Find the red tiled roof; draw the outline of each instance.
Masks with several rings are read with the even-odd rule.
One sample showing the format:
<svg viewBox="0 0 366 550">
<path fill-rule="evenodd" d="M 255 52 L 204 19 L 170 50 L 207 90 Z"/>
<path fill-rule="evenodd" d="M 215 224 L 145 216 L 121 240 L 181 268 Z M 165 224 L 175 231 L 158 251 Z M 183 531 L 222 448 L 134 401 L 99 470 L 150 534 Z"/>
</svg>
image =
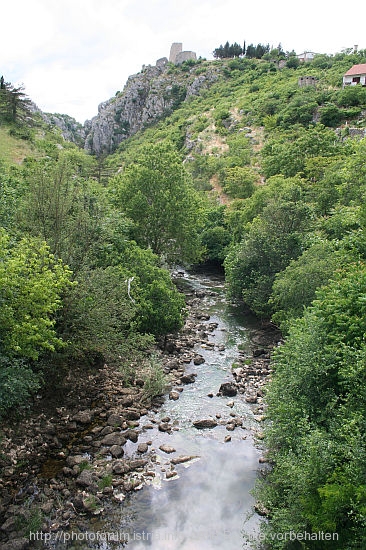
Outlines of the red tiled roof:
<svg viewBox="0 0 366 550">
<path fill-rule="evenodd" d="M 366 63 L 364 64 L 357 64 L 352 67 L 346 72 L 344 76 L 352 76 L 356 75 L 365 74 L 366 72 Z"/>
</svg>

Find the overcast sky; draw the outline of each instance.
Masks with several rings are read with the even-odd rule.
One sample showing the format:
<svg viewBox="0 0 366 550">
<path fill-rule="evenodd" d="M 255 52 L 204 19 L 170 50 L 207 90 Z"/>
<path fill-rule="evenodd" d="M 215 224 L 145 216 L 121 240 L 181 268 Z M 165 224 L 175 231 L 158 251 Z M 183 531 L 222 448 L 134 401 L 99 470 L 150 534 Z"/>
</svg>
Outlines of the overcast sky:
<svg viewBox="0 0 366 550">
<path fill-rule="evenodd" d="M 338 4 L 328 0 L 182 0 L 17 0 L 5 2 L 2 7 L 0 63 L 0 72 L 6 80 L 16 84 L 23 83 L 27 94 L 43 111 L 65 113 L 75 118 L 81 123 L 97 114 L 98 104 L 114 95 L 117 90 L 122 90 L 129 75 L 139 72 L 144 64 L 154 64 L 158 58 L 169 56 L 171 42 L 183 42 L 183 50 L 193 50 L 200 56 L 211 59 L 213 49 L 226 42 L 267 43 L 276 47 L 280 41 L 285 50 L 300 53 L 306 50 L 322 53 L 336 53 L 356 44 L 362 49 L 366 48 L 365 18 L 366 14 L 366 1 L 360 0 Z"/>
</svg>

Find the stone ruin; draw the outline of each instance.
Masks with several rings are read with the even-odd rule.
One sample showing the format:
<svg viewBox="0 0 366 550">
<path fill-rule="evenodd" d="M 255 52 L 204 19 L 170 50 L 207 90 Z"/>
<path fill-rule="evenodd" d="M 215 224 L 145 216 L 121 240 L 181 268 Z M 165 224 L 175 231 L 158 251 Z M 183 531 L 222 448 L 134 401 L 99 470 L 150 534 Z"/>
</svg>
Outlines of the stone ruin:
<svg viewBox="0 0 366 550">
<path fill-rule="evenodd" d="M 169 62 L 173 63 L 177 65 L 189 60 L 197 60 L 196 52 L 190 51 L 182 51 L 182 43 L 173 43 L 170 50 L 169 61 L 167 57 L 162 57 L 156 61 L 156 67 L 163 69 Z"/>
<path fill-rule="evenodd" d="M 316 77 L 312 76 L 303 76 L 298 78 L 298 85 L 299 87 L 316 86 L 317 81 Z"/>
<path fill-rule="evenodd" d="M 182 43 L 173 43 L 171 46 L 169 58 L 169 62 L 175 63 L 176 61 L 177 56 L 182 52 Z"/>
<path fill-rule="evenodd" d="M 185 61 L 192 60 L 196 60 L 197 58 L 196 53 L 192 51 L 182 51 L 182 43 L 173 43 L 170 50 L 169 61 L 175 64 L 180 64 L 184 62 Z"/>
</svg>

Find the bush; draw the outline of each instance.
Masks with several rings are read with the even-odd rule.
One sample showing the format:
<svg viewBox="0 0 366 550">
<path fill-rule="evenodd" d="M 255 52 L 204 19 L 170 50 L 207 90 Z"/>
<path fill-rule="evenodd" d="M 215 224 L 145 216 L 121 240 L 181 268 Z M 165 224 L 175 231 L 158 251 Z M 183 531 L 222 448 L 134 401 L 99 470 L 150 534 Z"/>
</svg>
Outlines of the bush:
<svg viewBox="0 0 366 550">
<path fill-rule="evenodd" d="M 167 385 L 167 378 L 163 370 L 161 363 L 157 357 L 153 355 L 143 369 L 141 377 L 144 382 L 143 389 L 145 398 L 150 400 L 156 397 L 161 395 L 165 392 Z"/>
<path fill-rule="evenodd" d="M 42 383 L 41 376 L 33 371 L 25 361 L 17 359 L 10 359 L 3 357 L 0 360 L 0 417 L 4 415 L 11 409 L 17 407 L 17 408 L 26 406 L 28 399 L 41 387 Z"/>
<path fill-rule="evenodd" d="M 348 266 L 337 274 L 331 282 L 317 293 L 317 298 L 301 319 L 292 324 L 286 343 L 275 352 L 273 363 L 275 374 L 267 394 L 268 416 L 271 422 L 266 431 L 266 439 L 270 459 L 274 459 L 274 467 L 262 483 L 257 496 L 269 510 L 269 521 L 262 524 L 273 549 L 289 548 L 273 534 L 287 531 L 304 532 L 334 532 L 339 534 L 338 542 L 306 544 L 309 549 L 334 548 L 341 550 L 363 548 L 365 543 L 365 517 L 366 493 L 363 473 L 366 467 L 365 428 L 366 393 L 365 389 L 366 349 L 364 338 L 366 327 L 366 265 L 360 262 Z"/>
<path fill-rule="evenodd" d="M 326 126 L 331 127 L 335 127 L 339 125 L 343 117 L 343 113 L 336 105 L 332 104 L 327 104 L 319 109 L 320 115 L 320 122 Z"/>
</svg>

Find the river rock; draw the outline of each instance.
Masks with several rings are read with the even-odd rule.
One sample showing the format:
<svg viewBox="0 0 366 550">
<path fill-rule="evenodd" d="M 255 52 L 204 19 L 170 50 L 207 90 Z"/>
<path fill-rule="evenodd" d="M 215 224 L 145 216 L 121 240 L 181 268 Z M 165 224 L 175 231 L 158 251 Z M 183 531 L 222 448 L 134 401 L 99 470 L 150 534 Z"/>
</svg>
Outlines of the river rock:
<svg viewBox="0 0 366 550">
<path fill-rule="evenodd" d="M 13 516 L 10 516 L 1 526 L 1 530 L 5 532 L 11 532 L 15 530 L 16 530 L 16 520 L 17 518 Z"/>
<path fill-rule="evenodd" d="M 112 468 L 113 472 L 118 475 L 122 475 L 130 471 L 130 469 L 129 465 L 126 461 L 122 460 L 117 460 L 119 461 L 115 461 Z"/>
<path fill-rule="evenodd" d="M 83 410 L 85 411 L 81 411 L 76 414 L 73 419 L 74 421 L 83 424 L 87 424 L 91 422 L 92 420 L 93 415 L 92 414 L 89 410 Z"/>
<path fill-rule="evenodd" d="M 187 384 L 194 383 L 196 378 L 197 374 L 193 373 L 185 375 L 183 375 L 180 380 L 182 384 Z"/>
<path fill-rule="evenodd" d="M 134 470 L 142 468 L 148 463 L 148 460 L 146 459 L 134 459 L 136 460 L 132 460 L 129 462 L 129 466 L 131 470 Z"/>
<path fill-rule="evenodd" d="M 138 439 L 138 432 L 137 432 L 134 430 L 131 429 L 126 431 L 125 430 L 124 434 L 123 434 L 126 439 L 128 439 L 133 442 L 136 443 Z"/>
<path fill-rule="evenodd" d="M 232 397 L 236 395 L 237 395 L 237 389 L 235 385 L 231 382 L 227 382 L 222 384 L 221 385 L 219 391 L 220 394 L 224 396 Z"/>
<path fill-rule="evenodd" d="M 204 357 L 198 354 L 197 353 L 194 357 L 193 362 L 195 365 L 199 365 L 205 363 L 205 361 Z"/>
<path fill-rule="evenodd" d="M 91 488 L 96 487 L 95 478 L 95 477 L 92 471 L 88 470 L 83 470 L 79 475 L 76 480 L 77 484 L 83 487 Z"/>
<path fill-rule="evenodd" d="M 121 405 L 122 405 L 125 407 L 130 407 L 133 405 L 134 401 L 133 397 L 129 395 L 124 395 L 120 400 Z"/>
<path fill-rule="evenodd" d="M 176 471 L 172 470 L 171 471 L 167 471 L 165 474 L 166 479 L 170 479 L 178 475 Z"/>
<path fill-rule="evenodd" d="M 131 409 L 124 411 L 124 415 L 127 420 L 139 420 L 141 415 L 139 411 Z"/>
<path fill-rule="evenodd" d="M 142 454 L 147 452 L 148 450 L 148 444 L 146 443 L 140 443 L 137 448 L 137 452 Z"/>
<path fill-rule="evenodd" d="M 2 550 L 23 550 L 29 548 L 29 539 L 23 538 L 24 537 L 20 538 L 17 538 L 12 540 L 7 543 L 4 543 L 1 547 Z"/>
<path fill-rule="evenodd" d="M 116 458 L 123 456 L 124 452 L 123 448 L 119 445 L 112 445 L 110 448 L 110 452 L 113 457 Z"/>
<path fill-rule="evenodd" d="M 199 312 L 197 313 L 196 314 L 196 318 L 202 320 L 208 320 L 210 319 L 210 315 L 207 313 L 203 312 Z"/>
<path fill-rule="evenodd" d="M 122 433 L 118 432 L 112 432 L 104 437 L 102 441 L 102 445 L 112 446 L 116 445 L 120 446 L 125 444 L 126 440 Z"/>
<path fill-rule="evenodd" d="M 245 397 L 245 401 L 252 404 L 257 403 L 257 395 L 255 394 L 250 394 Z"/>
<path fill-rule="evenodd" d="M 164 444 L 159 447 L 160 450 L 168 454 L 170 454 L 176 451 L 176 449 L 174 447 L 167 445 Z"/>
<path fill-rule="evenodd" d="M 116 429 L 112 426 L 108 425 L 109 426 L 105 426 L 100 432 L 100 435 L 103 436 L 107 435 L 114 432 L 115 430 Z"/>
<path fill-rule="evenodd" d="M 175 465 L 187 462 L 195 458 L 197 458 L 196 456 L 184 455 L 183 456 L 175 457 L 171 459 L 171 463 L 174 465 Z"/>
<path fill-rule="evenodd" d="M 163 423 L 163 422 L 158 425 L 158 430 L 162 432 L 170 432 L 171 430 L 171 425 L 168 423 Z"/>
<path fill-rule="evenodd" d="M 87 495 L 82 501 L 84 510 L 95 515 L 100 514 L 102 510 L 102 504 L 101 500 L 97 497 L 93 495 Z"/>
<path fill-rule="evenodd" d="M 122 426 L 123 422 L 124 422 L 124 418 L 117 414 L 112 414 L 108 417 L 107 424 L 110 426 L 118 427 Z"/>
<path fill-rule="evenodd" d="M 169 394 L 169 398 L 170 400 L 174 400 L 175 401 L 179 399 L 180 395 L 180 393 L 176 391 L 171 391 Z"/>
<path fill-rule="evenodd" d="M 193 423 L 194 427 L 201 429 L 204 428 L 213 428 L 217 426 L 217 421 L 214 419 L 201 419 L 203 420 L 198 420 L 194 422 Z"/>
<path fill-rule="evenodd" d="M 180 369 L 181 365 L 180 361 L 177 359 L 173 359 L 169 361 L 164 365 L 169 371 L 173 370 L 177 370 Z"/>
<path fill-rule="evenodd" d="M 73 456 L 68 456 L 66 460 L 67 465 L 71 468 L 75 466 L 75 465 L 79 465 L 88 461 L 88 459 L 83 455 L 75 455 Z"/>
</svg>

